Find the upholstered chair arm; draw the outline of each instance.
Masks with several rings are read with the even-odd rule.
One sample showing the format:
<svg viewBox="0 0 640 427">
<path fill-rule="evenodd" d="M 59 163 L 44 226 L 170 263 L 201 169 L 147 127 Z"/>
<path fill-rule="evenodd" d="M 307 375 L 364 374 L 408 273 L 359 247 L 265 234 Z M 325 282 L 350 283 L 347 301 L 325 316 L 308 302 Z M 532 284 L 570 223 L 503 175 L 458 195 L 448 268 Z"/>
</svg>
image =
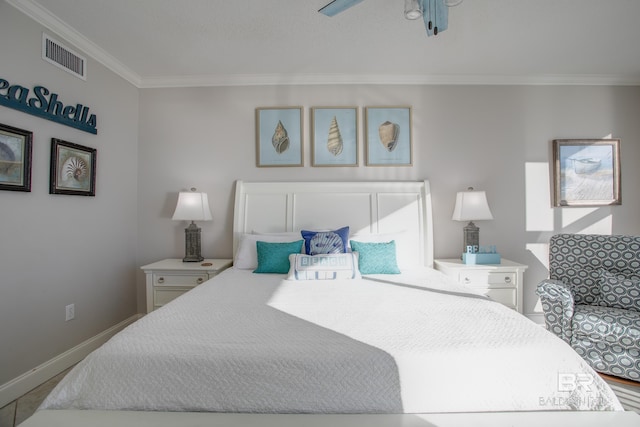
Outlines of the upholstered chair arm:
<svg viewBox="0 0 640 427">
<path fill-rule="evenodd" d="M 574 310 L 574 299 L 570 290 L 562 281 L 549 279 L 545 279 L 538 284 L 536 293 L 540 297 L 547 329 L 570 344 L 572 333 L 571 326 Z"/>
</svg>

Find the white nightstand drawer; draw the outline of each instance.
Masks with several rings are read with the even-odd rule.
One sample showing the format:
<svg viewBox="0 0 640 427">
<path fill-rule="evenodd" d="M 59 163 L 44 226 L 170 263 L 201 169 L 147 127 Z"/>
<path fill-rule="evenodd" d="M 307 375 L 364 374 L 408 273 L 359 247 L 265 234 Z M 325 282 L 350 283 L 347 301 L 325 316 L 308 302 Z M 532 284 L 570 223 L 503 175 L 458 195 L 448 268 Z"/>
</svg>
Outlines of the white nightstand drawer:
<svg viewBox="0 0 640 427">
<path fill-rule="evenodd" d="M 517 274 L 514 272 L 494 272 L 478 270 L 473 271 L 468 271 L 460 272 L 459 275 L 458 281 L 463 284 L 474 287 L 478 286 L 491 288 L 496 287 L 515 286 L 517 282 Z"/>
<path fill-rule="evenodd" d="M 210 279 L 232 265 L 232 259 L 206 259 L 199 263 L 184 262 L 180 259 L 166 259 L 141 267 L 146 277 L 146 291 L 147 313 L 166 304 L 177 297 Z"/>
<path fill-rule="evenodd" d="M 487 288 L 484 294 L 489 297 L 493 300 L 502 304 L 508 307 L 515 309 L 517 302 L 517 293 L 515 288 L 511 289 L 493 289 Z"/>
<path fill-rule="evenodd" d="M 181 295 L 187 292 L 191 288 L 180 288 L 164 287 L 162 288 L 156 288 L 154 291 L 154 303 L 155 307 L 163 306 L 164 305 Z"/>
<path fill-rule="evenodd" d="M 439 259 L 434 262 L 436 268 L 459 283 L 479 291 L 496 301 L 501 303 L 520 312 L 523 312 L 523 274 L 527 266 L 503 258 L 500 264 L 474 265 L 463 263 L 461 259 Z"/>
<path fill-rule="evenodd" d="M 182 274 L 160 273 L 158 274 L 154 274 L 154 286 L 194 286 L 198 285 L 202 283 L 208 279 L 208 274 L 194 274 L 188 275 Z"/>
</svg>

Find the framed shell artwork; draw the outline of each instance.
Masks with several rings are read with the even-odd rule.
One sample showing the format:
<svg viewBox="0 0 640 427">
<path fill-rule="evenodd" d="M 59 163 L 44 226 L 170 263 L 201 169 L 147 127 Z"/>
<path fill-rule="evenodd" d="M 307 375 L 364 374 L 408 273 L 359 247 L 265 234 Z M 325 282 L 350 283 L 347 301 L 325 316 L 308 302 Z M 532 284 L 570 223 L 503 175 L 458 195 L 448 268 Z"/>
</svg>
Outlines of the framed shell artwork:
<svg viewBox="0 0 640 427">
<path fill-rule="evenodd" d="M 311 150 L 312 166 L 358 166 L 358 107 L 313 107 L 311 111 Z"/>
<path fill-rule="evenodd" d="M 365 158 L 367 166 L 412 166 L 411 107 L 398 107 L 365 107 Z"/>
<path fill-rule="evenodd" d="M 95 196 L 96 159 L 97 151 L 96 149 L 64 141 L 52 137 L 51 144 L 50 190 L 50 194 L 60 194 L 90 196 Z"/>
<path fill-rule="evenodd" d="M 31 176 L 32 142 L 33 134 L 29 131 L 5 125 L 0 124 L 0 190 L 31 192 Z"/>
<path fill-rule="evenodd" d="M 303 141 L 302 136 L 303 124 L 302 107 L 262 107 L 256 109 L 256 167 L 288 167 L 303 166 Z"/>
</svg>

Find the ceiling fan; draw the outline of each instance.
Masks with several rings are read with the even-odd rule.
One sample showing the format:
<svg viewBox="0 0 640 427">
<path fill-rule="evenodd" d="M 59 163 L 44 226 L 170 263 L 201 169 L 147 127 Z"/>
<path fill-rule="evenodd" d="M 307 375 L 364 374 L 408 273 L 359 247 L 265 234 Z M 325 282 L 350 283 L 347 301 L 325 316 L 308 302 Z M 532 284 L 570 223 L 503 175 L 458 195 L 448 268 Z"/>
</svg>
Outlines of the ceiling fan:
<svg viewBox="0 0 640 427">
<path fill-rule="evenodd" d="M 428 36 L 436 35 L 448 28 L 448 8 L 459 5 L 464 0 L 404 0 L 405 7 L 404 11 L 406 19 L 413 20 L 422 17 L 424 21 L 426 31 Z M 327 16 L 332 17 L 362 2 L 364 0 L 334 0 L 317 11 Z"/>
</svg>

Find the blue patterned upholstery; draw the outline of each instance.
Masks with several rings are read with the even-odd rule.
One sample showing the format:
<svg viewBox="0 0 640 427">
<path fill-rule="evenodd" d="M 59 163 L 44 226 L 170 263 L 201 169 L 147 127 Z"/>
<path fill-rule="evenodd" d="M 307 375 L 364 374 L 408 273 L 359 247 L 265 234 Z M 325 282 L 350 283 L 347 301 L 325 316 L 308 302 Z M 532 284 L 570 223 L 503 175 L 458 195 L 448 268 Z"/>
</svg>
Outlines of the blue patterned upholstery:
<svg viewBox="0 0 640 427">
<path fill-rule="evenodd" d="M 597 371 L 633 380 L 640 381 L 640 312 L 636 311 L 640 304 L 637 296 L 640 271 L 640 237 L 626 236 L 561 234 L 551 237 L 549 249 L 549 277 L 538 284 L 537 293 L 540 297 L 547 329 L 566 341 Z M 625 293 L 623 287 L 629 287 Z"/>
</svg>

